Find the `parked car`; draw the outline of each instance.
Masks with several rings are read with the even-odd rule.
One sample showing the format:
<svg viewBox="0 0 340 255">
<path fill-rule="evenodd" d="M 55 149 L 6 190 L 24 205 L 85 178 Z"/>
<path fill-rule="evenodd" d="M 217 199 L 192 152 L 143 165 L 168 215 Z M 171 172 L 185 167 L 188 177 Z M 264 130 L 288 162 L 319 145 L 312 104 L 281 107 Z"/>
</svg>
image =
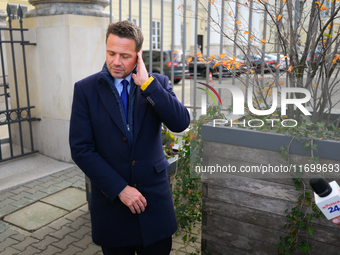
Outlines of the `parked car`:
<svg viewBox="0 0 340 255">
<path fill-rule="evenodd" d="M 280 60 L 277 60 L 277 53 L 269 53 L 271 54 L 266 54 L 265 56 L 272 60 L 273 62 L 274 60 L 275 65 L 279 64 L 280 63 L 282 64 L 278 67 L 280 71 L 286 70 L 287 69 L 286 60 L 285 58 L 284 60 L 284 55 L 282 54 L 279 55 Z M 288 58 L 288 67 L 290 62 Z"/>
<path fill-rule="evenodd" d="M 245 64 L 244 61 L 245 60 L 243 60 L 237 56 L 236 58 L 236 62 L 235 65 L 236 69 L 238 69 L 240 73 L 244 73 L 247 72 L 248 68 Z"/>
<path fill-rule="evenodd" d="M 323 51 L 323 46 L 322 44 L 318 44 L 315 50 L 314 54 L 314 58 L 312 61 L 311 57 L 312 53 L 311 51 L 308 52 L 307 59 L 307 65 L 310 65 L 313 60 L 314 64 L 317 64 L 318 60 L 318 58 L 322 55 Z"/>
<path fill-rule="evenodd" d="M 312 57 L 311 54 L 312 56 L 311 52 L 308 52 L 307 59 L 307 64 L 310 65 L 311 65 L 311 62 L 314 62 L 314 64 L 317 64 L 318 59 L 321 54 L 321 51 L 315 51 L 314 55 L 314 59 L 312 61 L 311 58 Z"/>
<path fill-rule="evenodd" d="M 189 67 L 188 63 L 183 63 L 182 58 L 182 51 L 176 51 L 173 55 L 171 51 L 172 50 L 164 50 L 163 53 L 163 74 L 169 77 L 169 80 L 171 80 L 171 60 L 174 59 L 173 66 L 174 64 L 174 83 L 176 84 L 180 82 L 182 78 L 183 71 L 182 68 L 184 64 L 185 66 L 185 78 L 190 78 Z M 152 50 L 152 72 L 155 73 L 161 73 L 161 51 L 159 50 Z M 149 50 L 145 50 L 147 51 L 143 51 L 142 57 L 148 71 L 149 70 L 150 70 L 149 66 L 150 52 Z"/>
<path fill-rule="evenodd" d="M 212 61 L 209 65 L 209 72 L 211 72 L 213 77 L 219 77 L 220 73 L 220 67 L 218 66 L 222 66 L 222 77 L 232 76 L 234 74 L 234 70 L 226 67 L 228 66 L 226 65 L 221 64 L 223 65 L 216 66 L 214 69 L 214 64 Z M 207 65 L 205 62 L 197 61 L 197 74 L 201 76 L 202 78 L 206 78 L 206 75 Z M 193 59 L 190 63 L 189 61 L 189 70 L 190 74 L 194 75 L 194 66 L 195 64 Z M 236 76 L 237 76 L 241 75 L 241 71 L 237 69 L 236 70 Z"/>
<path fill-rule="evenodd" d="M 247 63 L 249 58 L 249 66 L 247 66 L 249 70 L 250 69 L 253 70 L 258 73 L 261 73 L 262 57 L 259 55 L 249 55 L 248 57 L 244 56 L 237 56 L 237 58 L 245 63 Z M 275 72 L 276 68 L 275 62 L 269 58 L 267 57 L 265 57 L 264 62 L 265 60 L 264 67 L 264 72 L 271 72 L 269 71 Z"/>
</svg>

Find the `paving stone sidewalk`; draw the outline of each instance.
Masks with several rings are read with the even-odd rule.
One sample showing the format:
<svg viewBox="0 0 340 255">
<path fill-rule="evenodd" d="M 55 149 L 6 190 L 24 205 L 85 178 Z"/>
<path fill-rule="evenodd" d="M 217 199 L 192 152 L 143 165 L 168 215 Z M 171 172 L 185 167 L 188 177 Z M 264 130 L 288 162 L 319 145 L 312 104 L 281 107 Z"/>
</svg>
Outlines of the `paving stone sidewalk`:
<svg viewBox="0 0 340 255">
<path fill-rule="evenodd" d="M 42 227 L 35 231 L 28 231 L 5 222 L 4 220 L 5 216 L 63 190 L 72 187 L 85 190 L 85 177 L 82 171 L 75 166 L 48 176 L 25 184 L 19 187 L 0 193 L 0 255 L 13 255 L 17 254 L 26 255 L 36 254 L 51 255 L 49 254 L 72 255 L 93 255 L 102 254 L 101 248 L 92 242 L 90 216 L 87 204 L 69 212 L 62 217 L 45 226 Z M 173 237 L 173 248 L 172 255 L 182 255 L 195 250 L 190 246 L 184 247 L 179 237 Z M 200 231 L 197 231 L 197 235 L 200 236 Z"/>
</svg>

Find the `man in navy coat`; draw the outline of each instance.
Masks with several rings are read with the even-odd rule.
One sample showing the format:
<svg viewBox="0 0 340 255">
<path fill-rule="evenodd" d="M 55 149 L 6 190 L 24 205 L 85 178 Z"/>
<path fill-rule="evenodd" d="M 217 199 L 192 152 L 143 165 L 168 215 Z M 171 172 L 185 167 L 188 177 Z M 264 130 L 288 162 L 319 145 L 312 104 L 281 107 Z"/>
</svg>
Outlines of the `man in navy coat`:
<svg viewBox="0 0 340 255">
<path fill-rule="evenodd" d="M 170 253 L 172 241 L 171 237 L 177 229 L 177 225 L 166 170 L 169 165 L 163 153 L 161 134 L 161 127 L 162 121 L 171 131 L 178 132 L 185 130 L 190 122 L 189 112 L 178 100 L 173 92 L 166 76 L 148 73 L 142 59 L 142 50 L 143 36 L 140 28 L 128 21 L 122 21 L 109 25 L 106 36 L 106 62 L 101 71 L 75 83 L 70 128 L 70 144 L 72 157 L 75 162 L 91 180 L 91 207 L 92 237 L 94 242 L 102 247 L 104 254 L 126 254 L 163 255 Z"/>
</svg>

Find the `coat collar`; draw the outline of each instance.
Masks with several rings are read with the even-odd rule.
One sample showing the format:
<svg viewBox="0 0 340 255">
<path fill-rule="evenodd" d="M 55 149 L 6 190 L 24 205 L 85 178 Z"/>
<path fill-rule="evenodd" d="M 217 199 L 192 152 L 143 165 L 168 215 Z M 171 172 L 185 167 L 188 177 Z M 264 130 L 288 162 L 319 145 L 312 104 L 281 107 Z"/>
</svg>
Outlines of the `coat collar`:
<svg viewBox="0 0 340 255">
<path fill-rule="evenodd" d="M 118 104 L 117 104 L 115 96 L 112 91 L 109 82 L 112 82 L 113 87 L 114 86 L 112 77 L 108 70 L 106 63 L 105 63 L 100 74 L 99 82 L 97 88 L 98 93 L 101 100 L 111 118 L 125 135 L 125 128 L 121 116 Z M 145 113 L 147 104 L 147 100 L 143 97 L 141 89 L 137 87 L 135 90 L 135 95 L 133 117 L 133 126 L 134 124 L 133 133 L 133 141 L 135 141 L 140 129 Z M 131 83 L 133 83 L 133 79 L 131 79 Z"/>
</svg>

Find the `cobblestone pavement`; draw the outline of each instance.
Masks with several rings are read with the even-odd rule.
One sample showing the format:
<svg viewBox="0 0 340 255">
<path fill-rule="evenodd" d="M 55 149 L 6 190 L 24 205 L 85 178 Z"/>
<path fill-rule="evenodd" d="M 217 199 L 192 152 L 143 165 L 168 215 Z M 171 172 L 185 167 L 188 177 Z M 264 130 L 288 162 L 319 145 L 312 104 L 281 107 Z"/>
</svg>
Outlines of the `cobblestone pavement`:
<svg viewBox="0 0 340 255">
<path fill-rule="evenodd" d="M 43 178 L 28 183 L 16 188 L 0 193 L 0 255 L 10 255 L 19 254 L 23 255 L 40 254 L 47 255 L 52 254 L 69 255 L 74 255 L 78 254 L 85 255 L 91 255 L 102 254 L 101 248 L 92 242 L 90 215 L 88 209 L 88 205 L 86 204 L 70 212 L 64 216 L 45 226 L 33 232 L 27 231 L 3 221 L 4 216 L 16 211 L 42 199 L 50 195 L 71 187 L 79 188 L 85 190 L 85 175 L 75 166 Z M 171 254 L 181 255 L 194 251 L 192 247 L 184 247 L 181 243 L 180 237 L 173 237 L 173 250 Z M 197 235 L 201 235 L 198 230 Z"/>
</svg>

